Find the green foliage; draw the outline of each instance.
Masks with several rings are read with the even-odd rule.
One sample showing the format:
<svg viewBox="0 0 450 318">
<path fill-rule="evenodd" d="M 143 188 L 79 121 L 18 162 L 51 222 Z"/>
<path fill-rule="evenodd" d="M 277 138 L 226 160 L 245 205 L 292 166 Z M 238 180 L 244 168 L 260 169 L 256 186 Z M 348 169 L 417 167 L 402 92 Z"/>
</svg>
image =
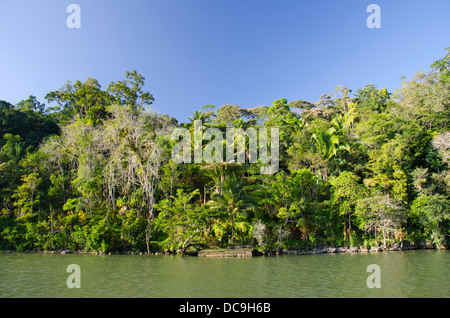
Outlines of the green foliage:
<svg viewBox="0 0 450 318">
<path fill-rule="evenodd" d="M 448 235 L 450 228 L 450 206 L 449 197 L 442 195 L 421 195 L 416 198 L 411 206 L 411 216 L 420 226 L 426 234 L 426 237 L 430 237 L 432 243 L 438 247 L 442 246 L 445 241 L 446 235 Z"/>
<path fill-rule="evenodd" d="M 148 111 L 154 99 L 145 89 L 144 77 L 135 71 L 127 72 L 125 80 L 110 83 L 105 91 L 95 78 L 66 84 L 61 88 L 46 95 L 48 107 L 31 96 L 15 105 L 0 100 L 0 249 L 30 250 L 41 249 L 67 249 L 91 251 L 181 251 L 201 247 L 223 247 L 229 244 L 255 244 L 264 251 L 294 248 L 308 248 L 320 245 L 387 245 L 404 240 L 431 240 L 438 248 L 449 244 L 450 134 L 449 130 L 450 108 L 449 54 L 435 62 L 428 73 L 419 72 L 392 94 L 371 84 L 353 92 L 348 88 L 339 85 L 331 94 L 323 94 L 318 102 L 275 100 L 271 105 L 247 109 L 228 104 L 216 109 L 213 105 L 205 105 L 182 124 L 167 115 Z M 261 175 L 258 164 L 250 163 L 250 152 L 245 150 L 246 163 L 225 162 L 177 164 L 170 157 L 175 143 L 169 138 L 173 128 L 186 127 L 193 133 L 195 120 L 202 120 L 202 132 L 211 127 L 222 137 L 225 150 L 227 128 L 278 128 L 280 139 L 279 171 L 272 175 Z"/>
<path fill-rule="evenodd" d="M 370 196 L 359 200 L 358 201 L 356 207 L 355 213 L 357 217 L 357 221 L 360 228 L 366 232 L 372 234 L 375 239 L 375 244 L 378 245 L 378 238 L 381 233 L 383 240 L 383 245 L 387 247 L 386 242 L 393 237 L 397 236 L 399 230 L 405 219 L 405 211 L 400 203 L 388 195 L 384 195 L 375 193 Z"/>
<path fill-rule="evenodd" d="M 224 182 L 220 184 L 220 193 L 216 193 L 212 195 L 212 200 L 207 203 L 208 207 L 214 210 L 217 210 L 224 213 L 224 218 L 231 221 L 231 240 L 234 245 L 235 219 L 240 216 L 246 218 L 248 211 L 254 209 L 254 205 L 252 201 L 252 197 L 245 193 L 244 182 L 235 175 L 231 175 Z"/>
<path fill-rule="evenodd" d="M 330 159 L 335 156 L 339 150 L 345 150 L 349 151 L 349 145 L 345 142 L 343 138 L 336 134 L 336 128 L 332 127 L 325 131 L 321 131 L 318 129 L 316 129 L 311 138 L 312 143 L 316 149 L 320 152 L 325 159 Z"/>
<path fill-rule="evenodd" d="M 22 150 L 25 154 L 25 150 L 35 151 L 40 143 L 41 143 L 49 136 L 59 133 L 60 129 L 57 125 L 57 121 L 53 118 L 51 116 L 45 115 L 44 110 L 45 105 L 41 104 L 34 96 L 30 96 L 29 98 L 18 103 L 16 107 L 6 102 L 0 101 L 0 148 L 4 146 L 7 141 L 5 137 L 5 134 L 20 136 L 22 143 Z"/>
</svg>

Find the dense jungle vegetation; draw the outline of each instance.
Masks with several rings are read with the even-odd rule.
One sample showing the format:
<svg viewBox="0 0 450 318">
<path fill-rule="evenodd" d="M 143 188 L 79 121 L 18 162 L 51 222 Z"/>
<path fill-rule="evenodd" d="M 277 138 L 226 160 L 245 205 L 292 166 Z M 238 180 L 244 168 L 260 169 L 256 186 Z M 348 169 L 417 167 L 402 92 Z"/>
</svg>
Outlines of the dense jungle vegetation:
<svg viewBox="0 0 450 318">
<path fill-rule="evenodd" d="M 429 73 L 419 72 L 410 80 L 405 79 L 394 93 L 370 84 L 355 91 L 339 85 L 332 93 L 322 95 L 318 102 L 277 100 L 271 105 L 248 109 L 235 105 L 205 105 L 182 123 L 167 115 L 151 112 L 154 95 L 144 90 L 144 77 L 135 71 L 127 72 L 124 80 L 110 83 L 105 91 L 95 79 L 65 83 L 64 87 L 46 94 L 47 107 L 32 96 L 15 105 L 0 100 L 0 250 L 32 250 L 135 251 L 150 252 L 185 249 L 191 246 L 223 247 L 232 244 L 253 244 L 264 250 L 291 249 L 319 246 L 389 245 L 403 241 L 429 241 L 437 247 L 448 246 L 450 239 L 450 47 L 446 55 L 432 64 Z M 175 163 L 171 155 L 175 142 L 170 137 L 174 128 L 181 127 L 193 130 L 195 120 L 202 120 L 201 129 L 217 128 L 225 135 L 227 128 L 279 128 L 279 171 L 274 174 L 260 174 L 261 163 L 235 163 Z"/>
</svg>

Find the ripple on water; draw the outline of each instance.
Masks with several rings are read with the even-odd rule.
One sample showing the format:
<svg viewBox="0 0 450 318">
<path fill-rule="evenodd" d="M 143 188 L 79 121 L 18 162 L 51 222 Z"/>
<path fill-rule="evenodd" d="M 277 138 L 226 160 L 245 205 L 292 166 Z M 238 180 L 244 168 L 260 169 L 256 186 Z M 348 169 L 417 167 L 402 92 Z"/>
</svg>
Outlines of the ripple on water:
<svg viewBox="0 0 450 318">
<path fill-rule="evenodd" d="M 0 254 L 0 297 L 196 297 L 256 297 L 260 298 L 297 297 L 449 297 L 449 281 L 450 251 L 410 251 L 394 253 L 358 254 L 285 255 L 278 257 L 258 257 L 247 259 L 228 258 L 218 259 L 211 258 L 123 255 L 70 255 L 48 254 Z M 66 269 L 69 264 L 78 264 L 81 269 L 81 290 L 69 289 L 66 285 L 67 276 Z M 366 270 L 369 264 L 378 264 L 381 269 L 381 289 L 369 289 L 365 283 L 369 274 Z"/>
</svg>

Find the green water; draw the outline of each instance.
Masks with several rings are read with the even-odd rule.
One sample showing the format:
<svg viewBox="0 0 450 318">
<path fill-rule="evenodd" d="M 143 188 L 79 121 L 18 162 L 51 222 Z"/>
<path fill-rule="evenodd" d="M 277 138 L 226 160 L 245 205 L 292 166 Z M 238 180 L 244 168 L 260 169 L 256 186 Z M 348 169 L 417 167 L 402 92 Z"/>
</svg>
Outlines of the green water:
<svg viewBox="0 0 450 318">
<path fill-rule="evenodd" d="M 196 298 L 225 297 L 256 297 L 260 298 L 299 297 L 450 297 L 449 286 L 450 251 L 419 250 L 412 251 L 372 254 L 329 254 L 270 257 L 258 257 L 247 259 L 232 258 L 228 259 L 166 256 L 127 255 L 39 254 L 7 253 L 0 254 L 0 297 L 192 297 Z M 366 281 L 370 274 L 366 271 L 369 264 L 376 264 L 380 266 L 381 273 L 380 278 L 381 288 L 368 288 Z M 69 264 L 79 264 L 81 288 L 67 288 L 66 281 L 70 274 L 66 270 Z"/>
</svg>

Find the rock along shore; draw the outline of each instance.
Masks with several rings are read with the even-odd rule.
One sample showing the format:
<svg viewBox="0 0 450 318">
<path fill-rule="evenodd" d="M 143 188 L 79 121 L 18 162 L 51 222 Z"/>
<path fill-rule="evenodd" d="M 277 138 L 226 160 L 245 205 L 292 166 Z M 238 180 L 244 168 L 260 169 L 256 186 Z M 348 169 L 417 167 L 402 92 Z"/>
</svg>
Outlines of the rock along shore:
<svg viewBox="0 0 450 318">
<path fill-rule="evenodd" d="M 405 242 L 386 247 L 367 247 L 363 246 L 343 247 L 334 247 L 330 246 L 324 247 L 319 247 L 303 250 L 297 249 L 289 250 L 267 251 L 262 252 L 258 250 L 253 246 L 249 245 L 241 246 L 229 246 L 223 249 L 204 249 L 197 251 L 186 252 L 184 253 L 180 250 L 168 250 L 152 253 L 149 255 L 176 255 L 206 257 L 250 257 L 262 255 L 303 255 L 343 253 L 368 253 L 389 252 L 420 249 L 436 249 L 429 241 L 423 241 L 416 244 L 409 242 Z M 89 252 L 83 251 L 74 251 L 67 249 L 60 249 L 58 250 L 40 250 L 22 251 L 25 253 L 52 253 L 65 255 L 68 254 L 85 254 L 108 255 L 116 254 L 127 255 L 147 255 L 147 253 L 139 251 L 108 252 L 100 251 L 93 251 Z M 0 253 L 14 253 L 19 251 L 5 250 Z"/>
<path fill-rule="evenodd" d="M 400 244 L 394 244 L 393 246 L 381 247 L 367 247 L 363 246 L 343 247 L 329 247 L 315 248 L 307 250 L 287 250 L 279 252 L 279 254 L 307 255 L 310 254 L 336 253 L 369 253 L 388 252 L 408 250 L 421 249 L 432 249 L 436 248 L 429 242 L 428 241 L 424 242 L 420 242 L 416 245 L 410 242 L 404 242 Z"/>
</svg>

